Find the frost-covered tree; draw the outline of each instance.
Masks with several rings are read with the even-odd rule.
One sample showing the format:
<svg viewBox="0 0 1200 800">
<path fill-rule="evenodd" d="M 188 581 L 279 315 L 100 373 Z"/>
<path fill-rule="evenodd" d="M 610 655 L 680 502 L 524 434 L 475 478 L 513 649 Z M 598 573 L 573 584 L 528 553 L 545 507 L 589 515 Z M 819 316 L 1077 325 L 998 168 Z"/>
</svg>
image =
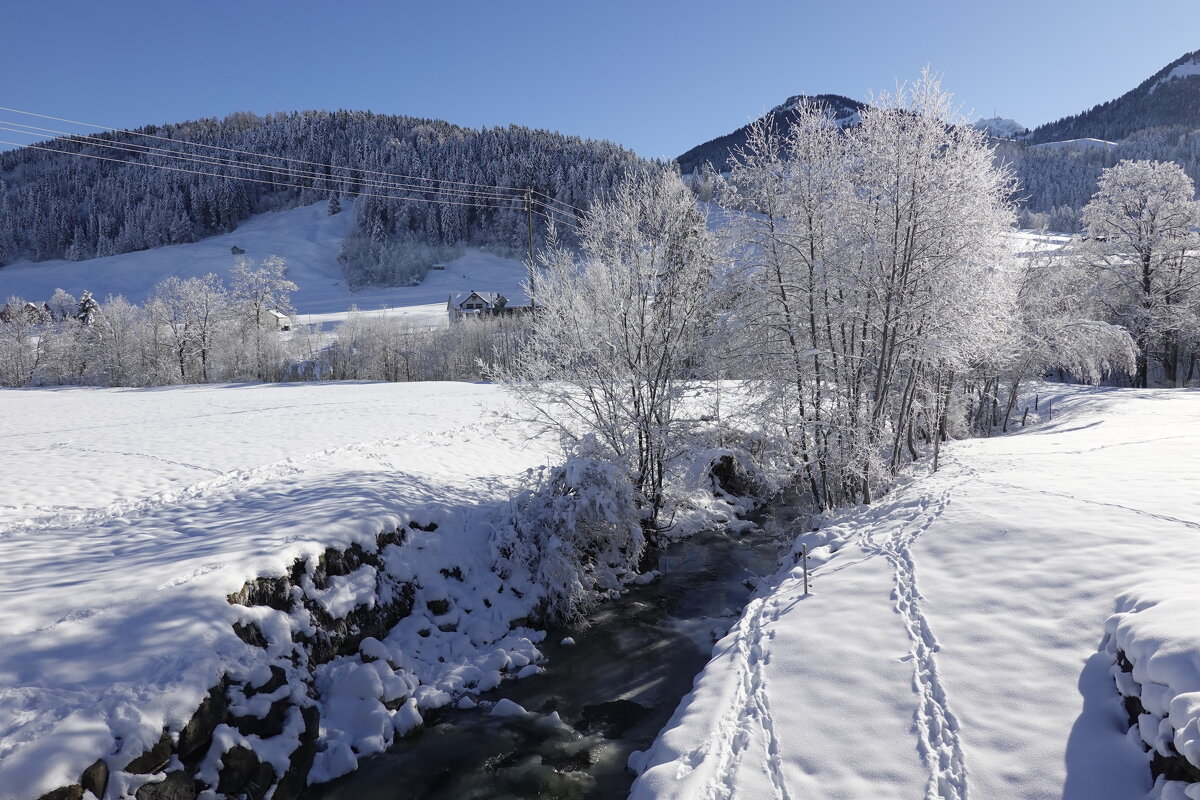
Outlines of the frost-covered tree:
<svg viewBox="0 0 1200 800">
<path fill-rule="evenodd" d="M 1059 371 L 1077 380 L 1095 384 L 1115 373 L 1134 369 L 1134 342 L 1126 330 L 1105 320 L 1105 310 L 1088 270 L 1076 259 L 1061 251 L 1044 250 L 1029 254 L 1015 265 L 1019 275 L 1014 313 L 1006 322 L 1001 345 L 993 351 L 987 361 L 976 365 L 974 372 L 979 389 L 972 422 L 977 430 L 987 432 L 997 425 L 1006 432 L 1020 396 L 1023 382 L 1041 378 L 1053 371 Z"/>
<path fill-rule="evenodd" d="M 1196 202 L 1193 182 L 1178 164 L 1168 162 L 1124 161 L 1102 173 L 1098 190 L 1082 213 L 1088 237 L 1081 254 L 1099 276 L 1113 319 L 1131 332 L 1138 345 L 1135 385 L 1148 386 L 1150 361 L 1160 364 L 1167 384 L 1177 385 L 1184 356 L 1181 348 L 1200 328 L 1200 242 L 1195 229 L 1200 226 L 1200 203 Z"/>
<path fill-rule="evenodd" d="M 266 258 L 256 267 L 251 259 L 241 256 L 237 257 L 230 275 L 231 281 L 229 296 L 241 333 L 242 349 L 250 364 L 238 370 L 246 376 L 264 380 L 276 379 L 283 368 L 279 358 L 278 333 L 271 311 L 289 315 L 295 312 L 291 304 L 291 293 L 299 288 L 288 278 L 286 261 L 277 254 Z"/>
<path fill-rule="evenodd" d="M 0 386 L 15 387 L 25 386 L 32 378 L 41 360 L 41 338 L 37 335 L 40 321 L 35 315 L 28 313 L 26 301 L 21 297 L 10 296 L 0 312 Z"/>
<path fill-rule="evenodd" d="M 75 297 L 58 287 L 47 303 L 51 314 L 57 321 L 75 315 L 79 307 L 79 302 Z"/>
<path fill-rule="evenodd" d="M 242 315 L 256 326 L 263 326 L 267 311 L 274 310 L 287 314 L 295 313 L 291 303 L 291 293 L 297 290 L 296 284 L 287 278 L 286 260 L 276 254 L 265 258 L 257 268 L 251 259 L 244 256 L 237 257 L 231 273 L 230 298 Z"/>
<path fill-rule="evenodd" d="M 90 332 L 90 362 L 95 382 L 107 386 L 134 386 L 153 382 L 155 377 L 152 372 L 153 358 L 149 348 L 149 337 L 146 314 L 139 308 L 119 296 L 106 298 Z"/>
<path fill-rule="evenodd" d="M 221 325 L 228 319 L 229 303 L 223 285 L 215 274 L 211 273 L 201 278 L 194 277 L 185 279 L 172 276 L 159 283 L 147 305 L 147 309 L 178 371 L 178 381 L 209 381 L 212 355 Z"/>
<path fill-rule="evenodd" d="M 997 167 L 984 134 L 960 122 L 938 80 L 927 74 L 892 97 L 883 97 L 861 112 L 861 124 L 842 133 L 832 126 L 822 105 L 801 106 L 785 139 L 767 122 L 757 128 L 735 160 L 725 192 L 726 202 L 745 211 L 735 230 L 745 287 L 737 317 L 746 328 L 739 360 L 765 383 L 764 413 L 793 445 L 798 472 L 817 502 L 829 507 L 848 501 L 868 501 L 907 456 L 917 458 L 917 437 L 936 444 L 945 433 L 948 398 L 961 388 L 968 371 L 999 343 L 1003 319 L 1011 312 L 1015 285 L 1003 236 L 1012 224 L 1010 173 Z"/>
<path fill-rule="evenodd" d="M 495 375 L 527 403 L 537 420 L 561 433 L 570 446 L 586 440 L 590 457 L 601 453 L 625 468 L 636 491 L 647 529 L 655 530 L 664 504 L 663 488 L 667 470 L 686 449 L 686 425 L 678 408 L 686 390 L 701 376 L 709 327 L 715 312 L 713 281 L 717 259 L 715 242 L 690 193 L 672 170 L 629 178 L 610 200 L 595 205 L 582 227 L 580 256 L 560 246 L 543 255 L 536 280 L 534 328 L 513 367 L 497 369 Z"/>
</svg>

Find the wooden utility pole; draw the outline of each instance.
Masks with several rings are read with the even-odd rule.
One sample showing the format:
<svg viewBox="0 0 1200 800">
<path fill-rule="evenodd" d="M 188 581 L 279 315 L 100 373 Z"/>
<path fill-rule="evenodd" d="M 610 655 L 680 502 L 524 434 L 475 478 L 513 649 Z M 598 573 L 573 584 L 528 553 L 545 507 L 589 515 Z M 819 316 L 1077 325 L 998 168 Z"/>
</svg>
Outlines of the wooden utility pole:
<svg viewBox="0 0 1200 800">
<path fill-rule="evenodd" d="M 524 200 L 527 223 L 528 259 L 530 303 L 531 309 L 534 305 L 534 283 L 535 279 L 534 266 L 533 209 L 532 190 L 530 186 L 525 189 Z"/>
</svg>

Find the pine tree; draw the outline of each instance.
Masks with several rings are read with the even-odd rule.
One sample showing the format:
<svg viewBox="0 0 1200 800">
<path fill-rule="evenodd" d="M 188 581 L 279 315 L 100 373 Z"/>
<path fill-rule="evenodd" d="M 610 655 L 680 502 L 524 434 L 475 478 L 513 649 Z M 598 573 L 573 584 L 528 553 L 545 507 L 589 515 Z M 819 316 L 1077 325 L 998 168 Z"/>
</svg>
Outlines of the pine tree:
<svg viewBox="0 0 1200 800">
<path fill-rule="evenodd" d="M 90 291 L 84 290 L 79 300 L 75 316 L 84 325 L 89 325 L 94 321 L 99 309 L 99 304 L 93 297 Z"/>
</svg>

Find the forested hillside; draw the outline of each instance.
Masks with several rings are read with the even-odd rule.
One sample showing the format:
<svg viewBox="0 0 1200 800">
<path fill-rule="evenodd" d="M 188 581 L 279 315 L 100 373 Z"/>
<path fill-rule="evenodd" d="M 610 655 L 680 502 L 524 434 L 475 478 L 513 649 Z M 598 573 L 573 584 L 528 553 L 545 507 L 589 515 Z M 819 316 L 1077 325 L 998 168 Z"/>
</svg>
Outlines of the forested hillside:
<svg viewBox="0 0 1200 800">
<path fill-rule="evenodd" d="M 17 260 L 83 259 L 187 242 L 232 230 L 251 214 L 357 194 L 355 230 L 363 242 L 355 249 L 355 233 L 348 240 L 349 279 L 362 283 L 411 280 L 384 265 L 389 243 L 412 241 L 427 245 L 460 243 L 524 248 L 527 239 L 521 189 L 536 191 L 537 237 L 542 237 L 546 218 L 573 214 L 569 206 L 586 208 L 592 198 L 612 188 L 628 171 L 642 169 L 646 163 L 632 152 L 614 144 L 514 126 L 477 130 L 433 120 L 350 111 L 326 112 L 308 111 L 257 116 L 250 113 L 85 137 L 58 138 L 36 146 L 0 154 L 0 265 Z"/>
<path fill-rule="evenodd" d="M 1016 199 L 1019 205 L 1019 227 L 1074 232 L 1082 230 L 1080 212 L 1097 190 L 1097 182 L 1103 170 L 1125 160 L 1173 161 L 1179 164 L 1194 181 L 1200 180 L 1200 131 L 1179 124 L 1141 130 L 1108 147 L 1084 147 L 1029 145 L 1023 142 L 1000 142 L 997 151 L 999 160 L 1011 163 L 1019 181 Z"/>
<path fill-rule="evenodd" d="M 1200 175 L 1200 50 L 1181 56 L 1124 95 L 1085 111 L 1036 128 L 1019 143 L 1003 143 L 999 153 L 1012 162 L 1020 182 L 1021 226 L 1071 231 L 1081 230 L 1079 213 L 1095 192 L 1101 171 L 1124 160 L 1175 161 L 1196 181 Z M 1113 143 L 1108 146 L 1074 147 L 1069 144 L 1051 144 L 1082 139 L 1097 139 Z"/>
<path fill-rule="evenodd" d="M 1090 109 L 1035 128 L 1028 138 L 1032 144 L 1092 137 L 1116 142 L 1148 128 L 1179 126 L 1192 130 L 1200 127 L 1200 50 L 1181 56 L 1125 94 Z"/>
</svg>

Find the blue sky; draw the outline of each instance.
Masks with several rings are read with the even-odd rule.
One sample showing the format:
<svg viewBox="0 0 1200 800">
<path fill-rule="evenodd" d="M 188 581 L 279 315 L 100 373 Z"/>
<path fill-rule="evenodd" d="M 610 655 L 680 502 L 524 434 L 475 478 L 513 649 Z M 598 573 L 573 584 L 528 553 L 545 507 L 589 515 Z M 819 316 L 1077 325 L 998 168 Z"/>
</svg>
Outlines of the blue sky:
<svg viewBox="0 0 1200 800">
<path fill-rule="evenodd" d="M 361 109 L 439 118 L 471 127 L 520 124 L 620 142 L 648 157 L 670 157 L 748 121 L 792 94 L 838 93 L 864 100 L 870 90 L 887 90 L 929 64 L 944 75 L 943 84 L 973 116 L 1000 114 L 1032 127 L 1118 96 L 1185 52 L 1200 49 L 1200 4 L 1196 0 L 952 2 L 831 0 L 824 2 L 582 2 L 537 0 L 344 2 L 253 0 L 62 2 L 0 0 L 0 105 L 121 128 L 225 114 L 237 110 Z"/>
</svg>

